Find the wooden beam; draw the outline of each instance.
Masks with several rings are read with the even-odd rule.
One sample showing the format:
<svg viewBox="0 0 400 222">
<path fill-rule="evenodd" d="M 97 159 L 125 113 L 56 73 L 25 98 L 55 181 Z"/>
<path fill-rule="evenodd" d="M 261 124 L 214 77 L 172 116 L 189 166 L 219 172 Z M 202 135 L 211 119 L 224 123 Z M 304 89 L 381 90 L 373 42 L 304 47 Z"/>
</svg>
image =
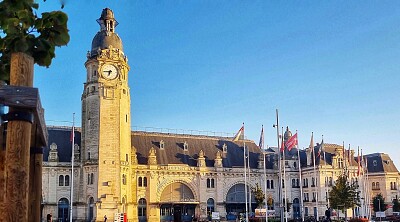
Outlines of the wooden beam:
<svg viewBox="0 0 400 222">
<path fill-rule="evenodd" d="M 47 146 L 48 140 L 48 133 L 45 122 L 44 117 L 44 110 L 41 104 L 39 92 L 37 88 L 28 87 L 20 86 L 6 85 L 4 86 L 0 86 L 0 104 L 11 107 L 17 109 L 22 109 L 31 111 L 34 115 L 34 120 L 37 125 L 38 123 L 38 128 L 37 133 L 40 146 Z"/>
</svg>

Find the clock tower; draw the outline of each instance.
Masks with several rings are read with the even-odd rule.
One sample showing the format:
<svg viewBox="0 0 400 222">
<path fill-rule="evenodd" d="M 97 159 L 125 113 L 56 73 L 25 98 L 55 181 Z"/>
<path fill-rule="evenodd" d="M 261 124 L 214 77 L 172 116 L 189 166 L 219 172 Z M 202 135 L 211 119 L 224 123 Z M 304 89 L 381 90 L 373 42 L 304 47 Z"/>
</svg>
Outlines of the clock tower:
<svg viewBox="0 0 400 222">
<path fill-rule="evenodd" d="M 105 214 L 111 221 L 115 214 L 127 212 L 132 202 L 131 189 L 130 163 L 131 153 L 131 135 L 130 94 L 128 83 L 128 75 L 129 67 L 127 63 L 127 58 L 124 54 L 121 38 L 115 32 L 115 28 L 118 24 L 111 9 L 104 8 L 98 21 L 100 29 L 93 39 L 91 49 L 88 53 L 85 65 L 87 71 L 82 98 L 82 159 L 83 173 L 82 192 L 78 198 L 84 203 L 88 204 L 88 215 L 97 221 L 104 221 Z"/>
</svg>

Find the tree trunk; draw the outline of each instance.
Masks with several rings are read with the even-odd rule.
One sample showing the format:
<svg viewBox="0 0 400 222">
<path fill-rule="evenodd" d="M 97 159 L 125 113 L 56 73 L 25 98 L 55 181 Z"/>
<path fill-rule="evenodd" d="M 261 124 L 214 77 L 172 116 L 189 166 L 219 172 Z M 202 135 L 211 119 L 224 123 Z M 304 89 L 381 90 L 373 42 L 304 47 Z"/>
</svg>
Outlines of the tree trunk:
<svg viewBox="0 0 400 222">
<path fill-rule="evenodd" d="M 29 122 L 18 120 L 8 121 L 7 130 L 5 164 L 5 201 L 7 201 L 2 210 L 0 218 L 5 221 L 29 221 L 28 216 L 29 208 L 29 194 L 30 190 L 29 183 L 29 177 L 31 134 L 31 128 L 32 124 Z M 23 53 L 13 53 L 11 56 L 10 85 L 23 86 L 33 86 L 33 69 L 34 61 L 32 57 Z M 16 110 L 10 107 L 9 112 L 15 111 Z"/>
</svg>

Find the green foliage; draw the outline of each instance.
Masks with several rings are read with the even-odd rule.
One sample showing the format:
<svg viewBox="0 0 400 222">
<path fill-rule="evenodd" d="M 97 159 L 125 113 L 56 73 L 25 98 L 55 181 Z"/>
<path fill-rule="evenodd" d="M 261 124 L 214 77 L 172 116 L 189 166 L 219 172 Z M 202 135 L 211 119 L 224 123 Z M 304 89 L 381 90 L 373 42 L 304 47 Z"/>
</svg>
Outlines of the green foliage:
<svg viewBox="0 0 400 222">
<path fill-rule="evenodd" d="M 35 63 L 41 66 L 49 67 L 53 58 L 55 57 L 55 46 L 59 47 L 65 45 L 69 42 L 70 38 L 67 27 L 68 18 L 66 14 L 60 11 L 45 12 L 41 14 L 43 17 L 38 17 L 34 10 L 38 9 L 39 5 L 32 0 L 4 0 L 0 2 L 0 80 L 9 80 L 10 62 L 12 52 L 22 52 L 32 56 Z"/>
<path fill-rule="evenodd" d="M 398 199 L 394 199 L 393 202 L 393 212 L 399 212 L 400 210 L 400 203 Z"/>
<path fill-rule="evenodd" d="M 373 210 L 376 212 L 381 211 L 385 211 L 387 207 L 387 204 L 385 204 L 385 201 L 381 193 L 377 194 L 374 198 L 373 196 Z"/>
<path fill-rule="evenodd" d="M 347 209 L 352 208 L 356 206 L 360 206 L 360 202 L 359 193 L 357 190 L 357 184 L 355 183 L 350 184 L 348 180 L 348 175 L 346 174 L 341 174 L 336 181 L 335 186 L 333 186 L 331 191 L 329 193 L 329 198 L 331 207 L 335 209 Z"/>
<path fill-rule="evenodd" d="M 258 207 L 260 207 L 264 204 L 265 196 L 264 192 L 263 191 L 257 182 L 255 187 L 251 187 L 251 191 L 254 196 Z"/>
</svg>

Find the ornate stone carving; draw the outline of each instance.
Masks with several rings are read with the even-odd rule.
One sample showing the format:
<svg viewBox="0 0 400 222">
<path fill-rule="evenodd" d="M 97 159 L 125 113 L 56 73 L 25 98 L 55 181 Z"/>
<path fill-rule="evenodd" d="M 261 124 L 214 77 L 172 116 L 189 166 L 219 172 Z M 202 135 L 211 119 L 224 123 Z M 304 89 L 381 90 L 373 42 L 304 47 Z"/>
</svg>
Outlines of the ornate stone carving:
<svg viewBox="0 0 400 222">
<path fill-rule="evenodd" d="M 152 146 L 149 151 L 148 162 L 149 165 L 157 165 L 156 151 Z"/>
</svg>

